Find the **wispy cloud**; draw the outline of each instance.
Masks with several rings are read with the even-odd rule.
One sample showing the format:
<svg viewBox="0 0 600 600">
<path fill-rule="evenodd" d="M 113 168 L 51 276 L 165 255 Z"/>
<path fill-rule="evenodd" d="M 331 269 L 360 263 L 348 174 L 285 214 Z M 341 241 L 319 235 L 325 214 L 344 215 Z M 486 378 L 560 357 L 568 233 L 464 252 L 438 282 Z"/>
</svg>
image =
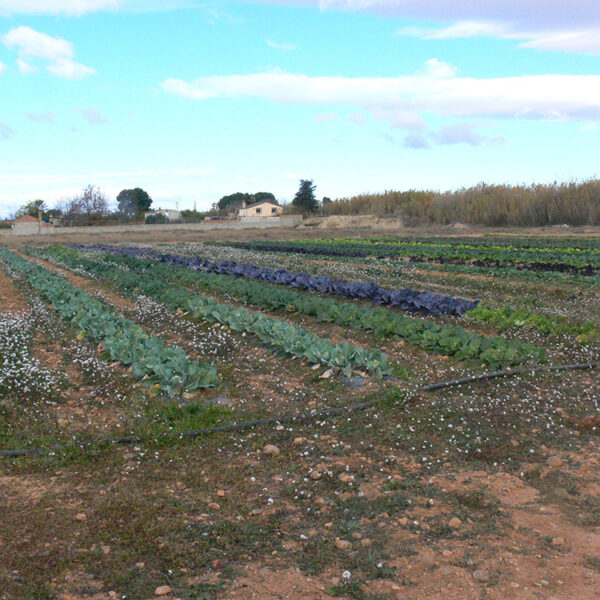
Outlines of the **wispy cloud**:
<svg viewBox="0 0 600 600">
<path fill-rule="evenodd" d="M 499 143 L 505 140 L 501 137 L 491 137 L 478 132 L 476 124 L 465 122 L 458 122 L 452 124 L 443 126 L 438 130 L 431 133 L 430 138 L 440 145 L 451 145 L 464 143 L 473 146 L 479 146 L 485 143 L 490 144 Z"/>
<path fill-rule="evenodd" d="M 427 39 L 452 39 L 484 36 L 516 40 L 521 47 L 552 51 L 600 54 L 600 4 L 595 0 L 578 0 L 570 2 L 555 0 L 420 0 L 416 1 L 402 0 L 292 0 L 295 6 L 313 7 L 325 11 L 368 12 L 393 19 L 437 23 L 437 27 L 402 27 L 399 32 L 403 35 L 411 35 Z M 290 5 L 290 0 L 246 0 L 269 5 Z"/>
<path fill-rule="evenodd" d="M 188 168 L 175 170 L 174 173 L 179 176 L 188 177 L 203 177 L 211 175 L 216 172 L 216 167 L 190 167 Z"/>
<path fill-rule="evenodd" d="M 96 73 L 95 69 L 76 62 L 71 60 L 61 60 L 47 66 L 47 70 L 52 74 L 56 76 L 68 79 L 81 79 L 85 77 Z"/>
<path fill-rule="evenodd" d="M 277 49 L 281 50 L 285 52 L 292 51 L 297 49 L 296 45 L 291 43 L 278 43 L 273 41 L 269 39 L 265 39 L 266 43 L 270 46 Z"/>
<path fill-rule="evenodd" d="M 33 65 L 24 60 L 20 58 L 16 60 L 19 71 L 23 74 L 32 74 L 37 73 L 39 69 Z"/>
<path fill-rule="evenodd" d="M 56 116 L 54 112 L 48 111 L 50 112 L 38 113 L 26 113 L 26 117 L 29 121 L 33 122 L 46 123 L 55 123 Z"/>
<path fill-rule="evenodd" d="M 13 129 L 7 125 L 2 123 L 0 123 L 0 140 L 7 140 L 12 137 L 15 133 L 14 129 Z"/>
<path fill-rule="evenodd" d="M 415 149 L 424 149 L 430 147 L 430 143 L 425 135 L 421 133 L 410 133 L 404 137 L 403 144 L 405 147 Z"/>
<path fill-rule="evenodd" d="M 348 115 L 348 120 L 353 123 L 357 125 L 362 125 L 366 124 L 367 120 L 366 118 L 362 113 L 358 112 L 353 112 Z"/>
<path fill-rule="evenodd" d="M 28 74 L 35 72 L 37 68 L 26 61 L 21 57 L 34 58 L 50 61 L 46 68 L 52 74 L 56 76 L 71 79 L 79 79 L 95 73 L 94 69 L 74 61 L 74 49 L 72 44 L 66 40 L 37 31 L 27 26 L 20 26 L 11 30 L 1 38 L 5 46 L 10 49 L 17 49 L 21 58 L 18 59 L 19 70 L 23 73 Z"/>
<path fill-rule="evenodd" d="M 415 132 L 407 134 L 404 138 L 403 145 L 408 148 L 415 149 L 425 149 L 435 145 L 449 145 L 466 144 L 471 146 L 494 145 L 505 141 L 501 136 L 490 136 L 478 130 L 483 125 L 469 122 L 456 122 L 451 124 L 445 125 L 436 130 L 427 132 Z"/>
<path fill-rule="evenodd" d="M 339 119 L 339 115 L 338 114 L 334 112 L 329 112 L 331 113 L 325 113 L 317 114 L 314 118 L 314 122 L 319 123 L 329 122 L 334 121 Z"/>
<path fill-rule="evenodd" d="M 80 109 L 76 110 L 89 124 L 96 125 L 100 125 L 108 123 L 108 118 L 102 114 L 102 113 L 98 108 L 92 107 Z"/>
<path fill-rule="evenodd" d="M 430 112 L 463 119 L 475 118 L 577 121 L 600 121 L 600 75 L 532 75 L 513 77 L 479 78 L 451 75 L 454 69 L 438 61 L 432 73 L 430 61 L 423 72 L 400 77 L 320 77 L 276 71 L 252 74 L 201 77 L 193 81 L 169 79 L 162 82 L 161 88 L 168 93 L 196 100 L 224 97 L 247 98 L 260 98 L 270 102 L 321 105 L 343 104 L 370 109 L 375 118 L 386 120 L 391 126 L 416 129 L 424 128 L 423 114 Z"/>
<path fill-rule="evenodd" d="M 103 11 L 126 12 L 147 12 L 177 10 L 190 8 L 209 9 L 205 0 L 0 0 L 0 15 L 58 15 L 81 16 L 89 13 Z"/>
</svg>

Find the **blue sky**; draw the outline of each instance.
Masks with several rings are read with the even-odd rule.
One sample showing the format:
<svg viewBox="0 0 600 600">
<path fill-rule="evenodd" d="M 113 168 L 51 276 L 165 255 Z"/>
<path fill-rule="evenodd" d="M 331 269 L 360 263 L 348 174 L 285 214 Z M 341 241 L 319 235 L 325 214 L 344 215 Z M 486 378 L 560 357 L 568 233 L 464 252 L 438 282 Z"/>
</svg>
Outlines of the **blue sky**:
<svg viewBox="0 0 600 600">
<path fill-rule="evenodd" d="M 600 7 L 590 0 L 580 0 L 574 5 L 556 0 L 462 0 L 323 0 L 258 1 L 203 3 L 189 0 L 0 0 L 0 218 L 30 199 L 43 198 L 51 205 L 91 184 L 98 185 L 112 201 L 123 187 L 144 187 L 159 206 L 204 209 L 224 195 L 238 191 L 271 191 L 282 200 L 291 200 L 301 178 L 315 179 L 318 196 L 340 197 L 362 192 L 414 188 L 447 189 L 487 182 L 527 183 L 580 179 L 597 176 L 600 139 Z"/>
</svg>

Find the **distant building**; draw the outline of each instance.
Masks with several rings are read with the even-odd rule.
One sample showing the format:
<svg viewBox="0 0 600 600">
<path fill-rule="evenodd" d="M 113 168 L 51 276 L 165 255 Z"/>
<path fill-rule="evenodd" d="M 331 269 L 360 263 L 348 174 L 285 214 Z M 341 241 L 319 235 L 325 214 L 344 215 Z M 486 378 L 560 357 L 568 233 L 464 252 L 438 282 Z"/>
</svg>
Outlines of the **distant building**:
<svg viewBox="0 0 600 600">
<path fill-rule="evenodd" d="M 244 203 L 242 207 L 239 211 L 239 216 L 242 217 L 259 217 L 257 218 L 276 217 L 280 216 L 283 212 L 283 208 L 274 202 L 268 201 L 262 201 L 248 206 Z"/>
<path fill-rule="evenodd" d="M 14 233 L 20 235 L 25 235 L 41 233 L 42 226 L 42 222 L 38 219 L 31 216 L 27 215 L 22 217 L 15 219 L 12 226 Z"/>
<path fill-rule="evenodd" d="M 180 219 L 180 211 L 171 209 L 157 209 L 157 210 L 145 212 L 144 215 L 146 221 L 150 216 L 155 216 L 160 214 L 170 221 L 176 221 Z"/>
</svg>

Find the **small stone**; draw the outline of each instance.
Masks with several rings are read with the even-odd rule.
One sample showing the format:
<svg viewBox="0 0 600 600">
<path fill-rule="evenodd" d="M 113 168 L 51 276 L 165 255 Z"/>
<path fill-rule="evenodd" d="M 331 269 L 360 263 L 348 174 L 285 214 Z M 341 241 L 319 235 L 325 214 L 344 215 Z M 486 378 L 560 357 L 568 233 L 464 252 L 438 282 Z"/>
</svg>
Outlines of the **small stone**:
<svg viewBox="0 0 600 600">
<path fill-rule="evenodd" d="M 310 478 L 313 480 L 319 480 L 322 476 L 322 474 L 318 471 L 313 471 L 312 473 L 311 471 Z"/>
<path fill-rule="evenodd" d="M 484 569 L 479 569 L 473 572 L 473 578 L 478 581 L 481 582 L 485 582 L 489 581 L 489 574 L 488 570 Z"/>
<path fill-rule="evenodd" d="M 321 375 L 320 378 L 324 379 L 328 379 L 332 377 L 336 374 L 337 370 L 338 369 L 332 368 L 330 368 Z"/>
<path fill-rule="evenodd" d="M 84 513 L 79 513 L 75 515 L 75 520 L 80 521 L 86 521 L 87 519 L 87 515 Z"/>
<path fill-rule="evenodd" d="M 362 547 L 367 547 L 371 545 L 373 541 L 368 538 L 363 538 L 365 539 L 361 539 L 360 542 Z"/>
<path fill-rule="evenodd" d="M 143 568 L 145 565 L 145 563 L 143 562 L 138 562 L 134 565 L 138 568 Z"/>
<path fill-rule="evenodd" d="M 293 440 L 293 444 L 296 445 L 300 445 L 304 444 L 308 442 L 308 439 L 304 437 L 297 437 Z"/>
<path fill-rule="evenodd" d="M 457 529 L 461 527 L 462 526 L 462 522 L 459 518 L 455 517 L 448 522 L 448 526 L 453 529 Z"/>
<path fill-rule="evenodd" d="M 565 499 L 569 498 L 569 492 L 563 487 L 558 487 L 553 490 L 554 495 L 560 498 Z"/>
<path fill-rule="evenodd" d="M 562 546 L 566 544 L 564 537 L 556 537 L 552 539 L 552 544 L 555 546 Z"/>
<path fill-rule="evenodd" d="M 219 504 L 217 503 L 212 502 L 207 505 L 209 509 L 214 510 L 218 510 L 221 508 Z"/>
<path fill-rule="evenodd" d="M 336 538 L 335 543 L 336 547 L 340 550 L 344 551 L 348 551 L 352 549 L 352 543 L 346 540 L 343 540 L 339 538 Z"/>
<path fill-rule="evenodd" d="M 453 552 L 447 549 L 444 549 L 442 552 L 442 556 L 446 558 L 449 558 L 453 556 Z"/>
<path fill-rule="evenodd" d="M 338 479 L 344 483 L 349 483 L 353 481 L 353 476 L 348 473 L 344 472 L 339 474 Z"/>
<path fill-rule="evenodd" d="M 225 495 L 226 495 L 224 490 L 221 489 L 217 491 L 217 496 L 221 497 L 225 497 Z"/>
<path fill-rule="evenodd" d="M 162 596 L 170 594 L 172 592 L 172 588 L 171 587 L 167 585 L 163 585 L 156 588 L 154 592 L 155 596 Z"/>
<path fill-rule="evenodd" d="M 280 451 L 278 447 L 274 445 L 270 444 L 267 444 L 263 449 L 263 453 L 267 455 L 273 455 L 271 456 L 279 455 Z"/>
<path fill-rule="evenodd" d="M 551 467 L 556 468 L 560 467 L 563 463 L 562 459 L 558 456 L 554 455 L 556 456 L 550 456 L 546 461 L 547 465 Z"/>
</svg>

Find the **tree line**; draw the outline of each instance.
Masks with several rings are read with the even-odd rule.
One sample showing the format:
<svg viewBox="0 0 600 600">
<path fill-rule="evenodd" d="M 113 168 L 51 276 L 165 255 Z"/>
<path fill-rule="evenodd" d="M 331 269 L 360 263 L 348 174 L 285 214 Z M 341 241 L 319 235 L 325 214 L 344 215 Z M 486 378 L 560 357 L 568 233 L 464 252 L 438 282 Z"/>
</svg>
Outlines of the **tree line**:
<svg viewBox="0 0 600 600">
<path fill-rule="evenodd" d="M 151 209 L 153 201 L 149 194 L 141 188 L 124 189 L 116 197 L 117 209 L 111 212 L 108 198 L 101 189 L 93 185 L 89 185 L 78 194 L 70 198 L 59 201 L 54 208 L 49 208 L 44 200 L 38 199 L 28 202 L 19 208 L 14 215 L 15 219 L 25 216 L 37 218 L 40 214 L 45 221 L 59 220 L 62 226 L 76 226 L 131 222 L 142 220 Z M 280 205 L 272 192 L 241 193 L 237 192 L 222 197 L 217 203 L 213 204 L 212 210 L 204 212 L 193 210 L 181 210 L 179 220 L 185 222 L 200 222 L 207 216 L 231 214 L 237 212 L 244 204 L 248 206 L 265 201 Z M 315 196 L 316 187 L 312 180 L 300 180 L 299 188 L 291 203 L 283 206 L 286 212 L 300 212 L 304 214 L 311 214 L 322 210 L 330 200 L 325 197 L 320 203 Z M 156 211 L 145 219 L 147 223 L 169 223 L 169 219 Z"/>
</svg>

